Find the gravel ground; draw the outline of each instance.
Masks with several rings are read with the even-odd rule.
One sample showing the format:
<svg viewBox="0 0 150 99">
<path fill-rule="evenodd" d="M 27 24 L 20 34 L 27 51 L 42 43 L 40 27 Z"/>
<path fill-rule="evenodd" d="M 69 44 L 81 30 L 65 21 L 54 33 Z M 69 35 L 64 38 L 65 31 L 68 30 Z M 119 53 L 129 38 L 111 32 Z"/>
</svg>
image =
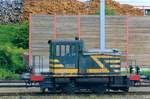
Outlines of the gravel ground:
<svg viewBox="0 0 150 99">
<path fill-rule="evenodd" d="M 111 95 L 113 94 L 108 95 L 110 94 L 101 95 L 89 94 L 84 94 L 70 95 L 54 94 L 53 94 L 46 96 L 48 95 L 43 96 L 45 95 L 39 96 L 35 96 L 21 95 L 17 95 L 17 93 L 22 92 L 26 92 L 30 93 L 35 92 L 40 92 L 40 89 L 38 88 L 27 88 L 29 89 L 23 88 L 0 88 L 0 93 L 7 93 L 11 92 L 9 93 L 14 92 L 12 93 L 16 92 L 16 96 L 0 96 L 0 99 L 150 99 L 150 95 L 131 95 L 115 94 Z M 150 92 L 150 88 L 149 87 L 147 88 L 148 87 L 136 88 L 132 87 L 131 89 L 130 87 L 130 92 L 134 91 L 138 91 L 136 92 L 141 91 L 139 92 L 143 91 L 143 92 L 145 91 Z"/>
<path fill-rule="evenodd" d="M 30 93 L 35 92 L 40 92 L 40 88 L 0 88 L 0 93 L 6 93 L 7 91 L 7 93 L 11 92 L 9 93 L 14 92 L 18 93 L 21 92 L 30 92 L 28 93 L 32 92 Z M 141 92 L 150 92 L 150 87 L 131 87 L 129 91 L 132 92 L 136 92 L 134 91 Z"/>
<path fill-rule="evenodd" d="M 150 99 L 150 95 L 145 95 L 147 96 L 141 95 L 76 95 L 78 96 L 72 95 L 73 96 L 69 95 L 55 95 L 51 96 L 4 96 L 0 97 L 0 99 Z"/>
<path fill-rule="evenodd" d="M 132 92 L 136 92 L 134 91 L 140 92 L 138 91 L 143 92 L 150 92 L 150 87 L 130 87 L 129 91 Z"/>
</svg>

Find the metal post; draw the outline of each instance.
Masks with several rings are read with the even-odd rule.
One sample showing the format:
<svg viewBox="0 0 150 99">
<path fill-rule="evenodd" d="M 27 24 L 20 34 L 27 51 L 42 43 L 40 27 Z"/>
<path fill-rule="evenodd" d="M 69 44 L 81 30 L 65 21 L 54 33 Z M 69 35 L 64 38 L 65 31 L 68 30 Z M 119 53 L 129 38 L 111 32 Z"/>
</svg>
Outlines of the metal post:
<svg viewBox="0 0 150 99">
<path fill-rule="evenodd" d="M 105 0 L 100 0 L 100 34 L 99 32 L 100 37 L 98 38 L 100 38 L 99 42 L 100 46 L 100 50 L 103 51 L 105 50 Z"/>
</svg>

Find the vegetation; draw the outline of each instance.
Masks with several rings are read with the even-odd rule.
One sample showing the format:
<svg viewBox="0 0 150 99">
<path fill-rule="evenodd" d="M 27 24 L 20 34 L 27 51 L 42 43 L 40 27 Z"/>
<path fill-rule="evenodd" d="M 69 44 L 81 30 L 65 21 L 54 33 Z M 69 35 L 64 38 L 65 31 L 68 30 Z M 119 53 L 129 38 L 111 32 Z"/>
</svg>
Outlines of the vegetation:
<svg viewBox="0 0 150 99">
<path fill-rule="evenodd" d="M 140 72 L 141 75 L 145 75 L 150 74 L 150 71 L 148 70 L 144 70 Z"/>
<path fill-rule="evenodd" d="M 24 22 L 24 23 L 20 25 L 21 24 L 16 24 L 19 25 L 16 31 L 15 30 L 15 34 L 14 32 L 12 36 L 14 38 L 11 38 L 11 41 L 16 47 L 21 48 L 19 47 L 26 49 L 28 48 L 28 39 L 29 41 L 28 36 L 28 22 Z"/>
<path fill-rule="evenodd" d="M 2 69 L 1 67 L 0 72 L 0 80 L 10 80 L 14 79 L 12 80 L 17 79 L 15 80 L 19 79 L 19 75 L 14 72 L 11 71 L 7 69 Z"/>
<path fill-rule="evenodd" d="M 7 70 L 14 71 L 18 73 L 22 68 L 23 64 L 23 59 L 22 61 L 21 56 L 19 52 L 19 51 L 20 50 L 15 47 L 9 44 L 3 44 L 5 45 L 1 46 L 0 51 L 0 68 L 6 69 Z"/>
<path fill-rule="evenodd" d="M 23 51 L 28 48 L 28 22 L 22 22 L 24 23 L 10 24 L 4 24 L 0 25 L 0 79 L 18 79 L 18 78 L 17 74 L 24 70 L 25 70 L 25 68 L 23 60 L 21 56 L 22 52 L 20 51 Z"/>
<path fill-rule="evenodd" d="M 27 49 L 28 47 L 28 22 L 22 22 L 24 23 L 10 24 L 4 24 L 0 25 L 0 42 L 1 40 L 0 45 L 2 45 L 8 43 L 10 43 L 19 48 L 21 47 Z"/>
</svg>

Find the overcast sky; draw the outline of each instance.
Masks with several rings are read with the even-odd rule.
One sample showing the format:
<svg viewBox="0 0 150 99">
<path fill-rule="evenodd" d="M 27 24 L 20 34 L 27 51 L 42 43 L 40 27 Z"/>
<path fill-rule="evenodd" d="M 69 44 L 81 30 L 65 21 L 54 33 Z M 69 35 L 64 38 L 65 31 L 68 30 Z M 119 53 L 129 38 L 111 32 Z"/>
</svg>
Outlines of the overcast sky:
<svg viewBox="0 0 150 99">
<path fill-rule="evenodd" d="M 121 3 L 125 3 L 139 6 L 144 6 L 142 5 L 146 6 L 150 6 L 150 0 L 115 0 L 118 1 Z"/>
<path fill-rule="evenodd" d="M 123 3 L 128 4 L 139 6 L 144 6 L 142 5 L 146 6 L 150 6 L 150 0 L 114 0 L 116 1 L 120 1 L 118 2 L 125 4 Z M 87 0 L 78 0 L 81 1 L 89 1 Z"/>
</svg>

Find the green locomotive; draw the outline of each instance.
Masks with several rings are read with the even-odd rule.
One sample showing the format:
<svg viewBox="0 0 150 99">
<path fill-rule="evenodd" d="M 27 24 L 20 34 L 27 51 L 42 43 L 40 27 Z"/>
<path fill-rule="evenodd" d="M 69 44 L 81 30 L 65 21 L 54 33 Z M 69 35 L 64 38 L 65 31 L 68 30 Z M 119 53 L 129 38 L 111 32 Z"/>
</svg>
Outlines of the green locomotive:
<svg viewBox="0 0 150 99">
<path fill-rule="evenodd" d="M 82 40 L 76 40 L 78 39 L 74 40 L 51 40 L 48 42 L 49 46 L 49 71 L 48 73 L 44 73 L 42 74 L 42 78 L 39 84 L 41 89 L 43 92 L 47 89 L 50 91 L 55 91 L 59 90 L 64 92 L 67 93 L 74 93 L 78 91 L 87 90 L 89 90 L 98 93 L 105 92 L 107 89 L 128 91 L 129 87 L 129 80 L 127 75 L 122 75 L 121 72 L 121 55 L 117 50 L 113 50 L 105 52 L 97 51 L 96 50 L 90 51 L 85 51 L 84 49 L 84 45 Z"/>
</svg>

